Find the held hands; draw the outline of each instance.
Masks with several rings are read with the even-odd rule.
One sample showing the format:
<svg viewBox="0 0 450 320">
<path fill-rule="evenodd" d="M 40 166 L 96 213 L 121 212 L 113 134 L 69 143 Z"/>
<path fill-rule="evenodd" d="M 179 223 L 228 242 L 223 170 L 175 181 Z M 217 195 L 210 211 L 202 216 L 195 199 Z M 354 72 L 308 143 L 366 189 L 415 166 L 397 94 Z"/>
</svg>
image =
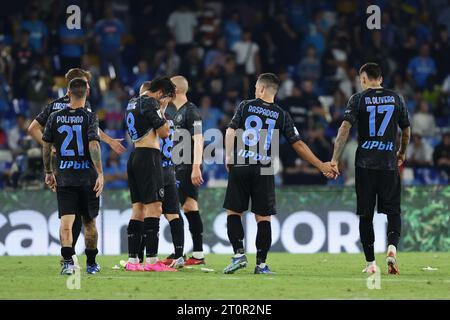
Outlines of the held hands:
<svg viewBox="0 0 450 320">
<path fill-rule="evenodd" d="M 120 143 L 125 139 L 111 139 L 110 143 L 109 141 L 109 145 L 117 154 L 121 154 L 125 152 L 126 150 L 126 148 Z"/>
<path fill-rule="evenodd" d="M 336 179 L 339 175 L 338 167 L 336 162 L 325 162 L 327 163 L 322 163 L 319 169 L 322 173 L 323 175 L 329 179 Z"/>
<path fill-rule="evenodd" d="M 196 165 L 193 165 L 191 177 L 192 184 L 197 187 L 204 183 L 202 176 L 202 173 L 200 169 L 200 166 Z"/>
<path fill-rule="evenodd" d="M 94 192 L 96 192 L 96 197 L 98 198 L 101 194 L 103 190 L 104 184 L 104 178 L 103 174 L 98 174 L 94 188 Z"/>
</svg>

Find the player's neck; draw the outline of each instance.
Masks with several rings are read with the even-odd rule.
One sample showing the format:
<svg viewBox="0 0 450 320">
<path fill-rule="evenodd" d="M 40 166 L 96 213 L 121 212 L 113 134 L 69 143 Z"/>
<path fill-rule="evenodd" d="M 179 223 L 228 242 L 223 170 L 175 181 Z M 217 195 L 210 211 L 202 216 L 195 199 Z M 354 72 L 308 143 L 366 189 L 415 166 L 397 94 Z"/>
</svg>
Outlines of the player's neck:
<svg viewBox="0 0 450 320">
<path fill-rule="evenodd" d="M 177 110 L 181 108 L 187 101 L 188 103 L 188 100 L 186 96 L 181 96 L 183 97 L 178 97 L 174 99 L 173 100 L 172 102 L 175 106 Z"/>
<path fill-rule="evenodd" d="M 366 90 L 371 89 L 380 89 L 384 88 L 380 85 L 382 84 L 376 83 L 370 83 L 372 84 L 368 84 L 366 87 Z"/>
<path fill-rule="evenodd" d="M 73 100 L 73 98 L 70 102 L 70 108 L 72 109 L 76 109 L 83 108 L 85 105 L 85 100 Z"/>
<path fill-rule="evenodd" d="M 264 96 L 260 96 L 259 99 L 267 103 L 274 103 L 274 96 L 272 95 L 268 96 L 270 95 L 262 95 Z"/>
</svg>

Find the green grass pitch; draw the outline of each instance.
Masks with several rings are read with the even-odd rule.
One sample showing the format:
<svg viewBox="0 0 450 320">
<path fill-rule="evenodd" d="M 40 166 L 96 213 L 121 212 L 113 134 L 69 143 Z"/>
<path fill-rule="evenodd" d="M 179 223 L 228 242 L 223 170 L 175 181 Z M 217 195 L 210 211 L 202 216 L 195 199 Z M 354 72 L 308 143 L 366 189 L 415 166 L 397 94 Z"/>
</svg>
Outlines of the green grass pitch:
<svg viewBox="0 0 450 320">
<path fill-rule="evenodd" d="M 377 263 L 382 266 L 380 289 L 368 290 L 367 285 L 367 276 L 361 273 L 364 263 L 363 254 L 300 254 L 271 253 L 268 262 L 275 275 L 253 275 L 254 255 L 249 256 L 249 266 L 232 275 L 225 275 L 221 272 L 229 261 L 229 255 L 207 255 L 208 268 L 216 270 L 207 274 L 197 269 L 183 269 L 174 273 L 128 273 L 122 270 L 113 270 L 113 266 L 126 256 L 102 256 L 98 258 L 103 270 L 94 276 L 84 274 L 85 256 L 79 256 L 81 268 L 80 290 L 69 290 L 66 286 L 66 277 L 59 275 L 60 270 L 58 257 L 0 257 L 0 299 L 171 299 L 251 299 L 436 299 L 450 299 L 450 253 L 399 253 L 400 276 L 387 276 L 383 255 L 377 255 Z M 426 266 L 437 267 L 438 271 L 422 271 Z"/>
</svg>

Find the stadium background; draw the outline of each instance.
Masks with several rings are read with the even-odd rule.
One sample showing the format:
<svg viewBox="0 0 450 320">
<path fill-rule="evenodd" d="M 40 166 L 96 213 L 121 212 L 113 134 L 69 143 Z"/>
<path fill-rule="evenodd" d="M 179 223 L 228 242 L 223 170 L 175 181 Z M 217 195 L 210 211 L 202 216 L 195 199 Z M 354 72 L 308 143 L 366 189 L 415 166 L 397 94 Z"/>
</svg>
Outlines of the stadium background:
<svg viewBox="0 0 450 320">
<path fill-rule="evenodd" d="M 156 76 L 182 74 L 188 78 L 191 87 L 189 98 L 200 106 L 205 130 L 212 128 L 224 129 L 240 100 L 253 96 L 254 79 L 259 72 L 273 71 L 283 81 L 276 101 L 291 113 L 305 140 L 323 161 L 331 158 L 333 144 L 348 98 L 359 89 L 357 71 L 362 62 L 377 61 L 383 68 L 385 85 L 405 95 L 412 123 L 413 135 L 402 177 L 404 184 L 409 186 L 404 192 L 405 230 L 403 244 L 406 250 L 448 251 L 450 213 L 448 208 L 450 164 L 450 43 L 450 2 L 445 0 L 371 1 L 342 0 L 290 1 L 118 1 L 17 1 L 0 4 L 0 232 L 0 254 L 54 254 L 57 237 L 51 230 L 56 225 L 54 195 L 44 190 L 40 150 L 27 134 L 27 126 L 45 104 L 65 93 L 64 73 L 70 67 L 81 67 L 93 73 L 90 102 L 100 119 L 100 125 L 110 136 L 126 139 L 127 153 L 119 156 L 102 143 L 106 186 L 102 207 L 105 218 L 114 209 L 127 218 L 128 196 L 127 192 L 126 163 L 131 147 L 124 130 L 123 111 L 128 99 L 135 94 L 141 83 Z M 276 176 L 279 187 L 280 222 L 297 211 L 305 221 L 301 227 L 290 230 L 296 243 L 310 244 L 315 235 L 325 230 L 325 240 L 315 251 L 328 251 L 338 235 L 352 234 L 356 221 L 347 215 L 343 222 L 329 212 L 354 212 L 353 165 L 356 142 L 354 136 L 345 149 L 342 163 L 342 175 L 337 181 L 327 182 L 316 169 L 298 159 L 287 144 L 280 145 L 282 171 Z M 206 221 L 208 245 L 227 243 L 214 228 L 224 228 L 219 217 L 226 174 L 222 165 L 205 165 L 204 175 L 207 185 L 201 191 L 201 205 Z M 69 30 L 65 25 L 68 14 L 64 11 L 70 3 L 81 7 L 82 30 Z M 381 7 L 381 30 L 367 30 L 365 9 L 373 3 Z M 295 243 L 286 244 L 280 239 L 274 250 L 296 252 Z M 350 237 L 356 246 L 338 246 L 337 252 L 359 250 L 358 241 Z M 317 232 L 307 224 L 316 219 L 323 221 Z M 124 251 L 122 236 L 114 250 Z M 110 226 L 102 222 L 101 233 Z M 330 223 L 339 226 L 332 233 Z M 315 219 L 304 211 L 314 212 Z M 297 185 L 319 185 L 314 188 Z"/>
</svg>

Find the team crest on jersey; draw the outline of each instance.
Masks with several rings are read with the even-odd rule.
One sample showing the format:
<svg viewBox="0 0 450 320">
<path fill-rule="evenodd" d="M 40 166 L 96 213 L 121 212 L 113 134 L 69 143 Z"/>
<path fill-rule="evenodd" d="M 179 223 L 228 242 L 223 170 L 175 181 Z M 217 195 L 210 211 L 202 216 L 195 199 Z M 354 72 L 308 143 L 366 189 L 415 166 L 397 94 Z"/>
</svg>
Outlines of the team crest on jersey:
<svg viewBox="0 0 450 320">
<path fill-rule="evenodd" d="M 182 115 L 180 114 L 176 116 L 175 121 L 177 122 L 181 122 L 182 120 Z"/>
<path fill-rule="evenodd" d="M 164 198 L 164 188 L 160 188 L 159 190 L 159 194 L 161 198 Z"/>
</svg>

